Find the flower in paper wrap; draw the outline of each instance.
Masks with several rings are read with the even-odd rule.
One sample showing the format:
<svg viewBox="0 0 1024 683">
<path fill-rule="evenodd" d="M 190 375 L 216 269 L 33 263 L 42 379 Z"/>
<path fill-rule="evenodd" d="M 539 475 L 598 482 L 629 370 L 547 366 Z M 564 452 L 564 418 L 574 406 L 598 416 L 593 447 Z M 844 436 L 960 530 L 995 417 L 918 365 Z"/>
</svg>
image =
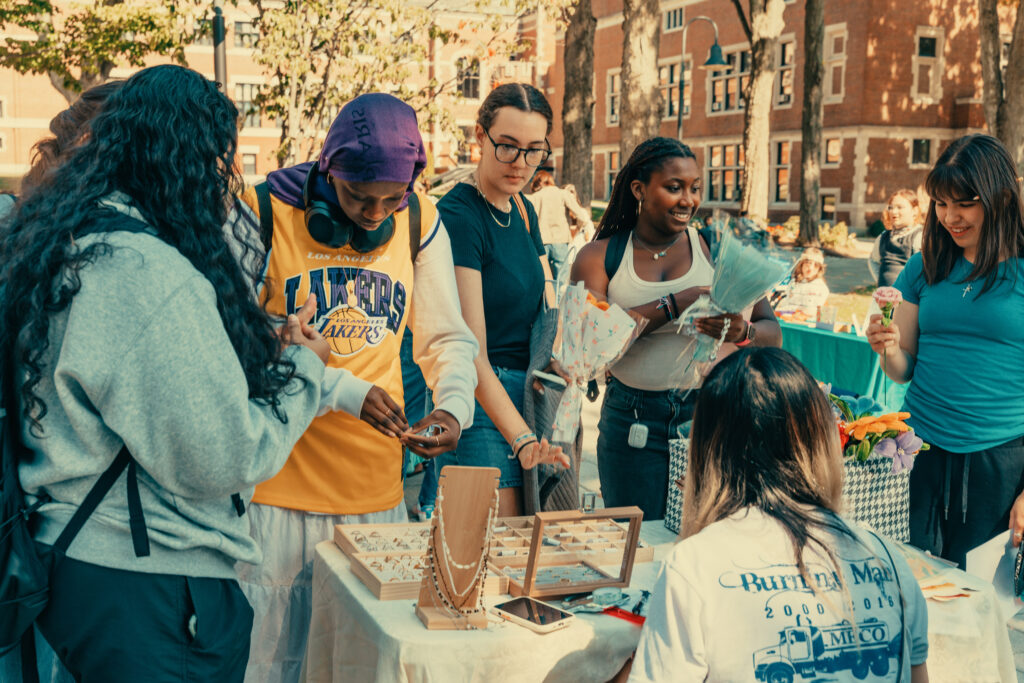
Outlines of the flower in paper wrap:
<svg viewBox="0 0 1024 683">
<path fill-rule="evenodd" d="M 928 450 L 930 446 L 916 437 L 913 430 L 905 421 L 910 418 L 910 412 L 892 412 L 879 415 L 883 408 L 870 397 L 842 397 L 828 393 L 829 402 L 841 412 L 838 418 L 841 447 L 845 456 L 853 460 L 864 461 L 875 455 L 893 459 L 892 474 L 913 468 L 914 456 L 920 451 Z"/>
<path fill-rule="evenodd" d="M 618 305 L 597 301 L 580 282 L 567 287 L 559 305 L 561 344 L 553 355 L 570 379 L 556 413 L 551 441 L 555 443 L 569 443 L 575 438 L 587 382 L 599 376 L 625 353 L 639 332 L 638 323 Z"/>
<path fill-rule="evenodd" d="M 888 327 L 891 323 L 894 312 L 899 303 L 903 300 L 901 292 L 897 289 L 893 287 L 878 287 L 873 294 L 873 298 L 882 313 L 882 325 Z"/>
</svg>

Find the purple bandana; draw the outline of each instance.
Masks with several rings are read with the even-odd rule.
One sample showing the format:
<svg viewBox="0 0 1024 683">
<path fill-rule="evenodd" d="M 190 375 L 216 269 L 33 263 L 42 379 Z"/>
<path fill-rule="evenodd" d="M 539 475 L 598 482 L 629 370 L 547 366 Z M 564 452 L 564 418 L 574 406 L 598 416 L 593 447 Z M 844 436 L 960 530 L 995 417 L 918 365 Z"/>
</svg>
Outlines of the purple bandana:
<svg viewBox="0 0 1024 683">
<path fill-rule="evenodd" d="M 417 124 L 416 113 L 410 106 L 391 95 L 380 93 L 371 93 L 359 96 L 344 106 L 327 134 L 318 162 L 320 172 L 312 189 L 315 197 L 338 205 L 337 196 L 326 177 L 326 173 L 348 182 L 408 182 L 408 189 L 397 210 L 405 208 L 416 179 L 427 165 L 425 149 Z M 269 173 L 267 179 L 272 194 L 291 206 L 302 208 L 302 188 L 312 161 Z"/>
</svg>

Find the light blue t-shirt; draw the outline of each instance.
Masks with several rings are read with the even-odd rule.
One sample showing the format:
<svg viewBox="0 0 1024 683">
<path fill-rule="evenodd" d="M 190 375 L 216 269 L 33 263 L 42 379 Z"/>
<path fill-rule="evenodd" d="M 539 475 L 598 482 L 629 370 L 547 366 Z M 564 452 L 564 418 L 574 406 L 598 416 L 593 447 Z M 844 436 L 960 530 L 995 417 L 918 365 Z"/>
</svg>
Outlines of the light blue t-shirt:
<svg viewBox="0 0 1024 683">
<path fill-rule="evenodd" d="M 967 453 L 987 449 L 1024 435 L 1024 262 L 1016 257 L 999 265 L 999 278 L 989 291 L 980 294 L 985 280 L 965 281 L 973 266 L 962 256 L 945 280 L 932 285 L 927 285 L 923 272 L 922 253 L 912 256 L 895 284 L 907 302 L 918 305 L 918 351 L 911 385 L 906 395 L 904 409 L 912 414 L 909 423 L 923 440 L 952 452 Z"/>
</svg>

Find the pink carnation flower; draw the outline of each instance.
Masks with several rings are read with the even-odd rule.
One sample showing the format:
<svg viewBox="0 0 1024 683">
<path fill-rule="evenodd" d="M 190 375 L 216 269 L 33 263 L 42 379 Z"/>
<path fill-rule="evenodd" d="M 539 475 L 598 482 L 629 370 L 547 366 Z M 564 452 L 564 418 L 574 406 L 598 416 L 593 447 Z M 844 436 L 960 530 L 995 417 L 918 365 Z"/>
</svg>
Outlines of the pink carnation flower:
<svg viewBox="0 0 1024 683">
<path fill-rule="evenodd" d="M 901 302 L 903 298 L 900 290 L 893 287 L 879 287 L 874 291 L 873 296 L 876 303 L 881 307 L 883 307 L 888 304 L 895 304 Z"/>
</svg>

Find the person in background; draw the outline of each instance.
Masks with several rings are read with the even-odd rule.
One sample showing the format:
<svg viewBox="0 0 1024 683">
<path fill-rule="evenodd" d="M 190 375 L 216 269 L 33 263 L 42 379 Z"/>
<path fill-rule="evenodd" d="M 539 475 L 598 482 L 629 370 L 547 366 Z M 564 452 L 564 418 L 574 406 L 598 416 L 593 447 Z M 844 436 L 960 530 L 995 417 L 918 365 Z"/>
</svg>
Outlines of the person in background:
<svg viewBox="0 0 1024 683">
<path fill-rule="evenodd" d="M 921 250 L 924 218 L 917 192 L 909 189 L 901 189 L 894 193 L 889 199 L 882 217 L 885 230 L 876 240 L 869 261 L 869 266 L 875 276 L 879 287 L 893 285 L 911 256 Z"/>
<path fill-rule="evenodd" d="M 522 509 L 523 470 L 544 462 L 570 466 L 568 456 L 532 432 L 522 416 L 531 351 L 529 338 L 545 297 L 545 280 L 550 278 L 536 214 L 521 192 L 535 169 L 551 155 L 547 138 L 552 126 L 552 110 L 541 92 L 529 84 L 509 83 L 493 89 L 479 108 L 475 134 L 481 150 L 481 159 L 470 181 L 457 184 L 437 205 L 453 236 L 451 241 L 462 314 L 481 345 L 476 360 L 478 381 L 472 427 L 466 430 L 453 458 L 458 465 L 499 467 L 499 509 L 502 516 L 519 514 Z"/>
<path fill-rule="evenodd" d="M 1002 143 L 988 135 L 968 135 L 951 142 L 925 180 L 931 199 L 924 227 L 922 251 L 912 256 L 894 285 L 903 294 L 890 325 L 883 325 L 880 314 L 871 317 L 866 339 L 881 357 L 883 370 L 893 381 L 910 384 L 902 409 L 911 413 L 908 423 L 932 449 L 917 459 L 910 476 L 910 543 L 964 566 L 967 552 L 1009 528 L 1016 546 L 1024 534 L 1024 359 L 1024 207 L 1014 162 Z"/>
<path fill-rule="evenodd" d="M 263 294 L 269 312 L 284 318 L 310 293 L 317 293 L 318 305 L 313 322 L 332 346 L 317 415 L 279 474 L 257 488 L 250 511 L 252 535 L 264 549 L 265 559 L 259 567 L 239 567 L 240 581 L 256 612 L 248 677 L 250 681 L 297 682 L 301 670 L 311 614 L 314 545 L 333 536 L 334 525 L 357 523 L 400 523 L 408 521 L 402 482 L 403 448 L 429 459 L 454 448 L 471 418 L 477 344 L 460 313 L 447 231 L 429 197 L 413 193 L 414 183 L 426 165 L 426 156 L 414 109 L 389 94 L 368 93 L 347 102 L 331 126 L 318 159 L 268 174 L 265 201 L 273 221 Z M 407 327 L 414 332 L 412 353 L 435 397 L 436 409 L 411 426 L 405 418 L 400 348 Z M 253 187 L 242 196 L 247 205 L 260 212 L 259 192 Z M 418 234 L 413 226 L 414 206 L 419 210 Z"/>
<path fill-rule="evenodd" d="M 592 219 L 591 221 L 584 223 L 579 222 L 570 210 L 566 210 L 566 216 L 571 236 L 569 245 L 570 261 L 574 260 L 575 256 L 594 236 L 595 230 Z M 571 193 L 578 203 L 579 201 L 578 194 L 574 184 L 568 183 L 562 187 L 567 192 Z"/>
<path fill-rule="evenodd" d="M 669 440 L 678 438 L 678 427 L 690 419 L 702 377 L 688 365 L 698 341 L 694 335 L 678 334 L 672 321 L 710 287 L 713 271 L 709 248 L 690 221 L 701 204 L 702 178 L 695 156 L 688 146 L 674 139 L 658 137 L 640 143 L 616 177 L 608 207 L 601 220 L 597 237 L 576 256 L 570 280 L 583 283 L 598 300 L 606 300 L 646 319 L 640 336 L 609 371 L 598 429 L 597 456 L 602 495 L 608 507 L 636 505 L 644 511 L 644 520 L 664 518 L 668 490 Z M 719 339 L 727 326 L 721 355 L 747 344 L 774 346 L 781 345 L 781 330 L 766 299 L 759 300 L 748 313 L 698 319 L 698 332 Z"/>
<path fill-rule="evenodd" d="M 923 594 L 898 546 L 840 516 L 843 465 L 838 433 L 829 402 L 809 372 L 787 351 L 768 348 L 739 350 L 719 363 L 706 378 L 696 404 L 684 491 L 681 539 L 666 558 L 655 585 L 629 679 L 633 683 L 660 681 L 760 681 L 791 680 L 792 672 L 778 655 L 778 648 L 816 648 L 822 633 L 849 633 L 850 654 L 836 660 L 838 680 L 899 681 L 927 682 L 928 612 Z M 857 636 L 858 631 L 883 626 L 887 635 L 881 646 Z M 860 580 L 867 566 L 875 580 Z M 758 588 L 748 588 L 752 576 Z"/>
<path fill-rule="evenodd" d="M 805 249 L 796 265 L 790 282 L 780 289 L 781 297 L 773 308 L 779 314 L 800 312 L 812 320 L 816 318 L 819 307 L 824 306 L 830 294 L 824 275 L 826 267 L 823 252 L 817 248 L 811 247 Z"/>
<path fill-rule="evenodd" d="M 572 236 L 566 213 L 571 212 L 583 232 L 593 231 L 593 225 L 589 212 L 580 205 L 574 193 L 556 185 L 551 174 L 543 170 L 536 173 L 532 182 L 532 189 L 528 199 L 532 203 L 537 214 L 542 239 L 554 279 L 558 282 L 569 267 L 569 248 Z"/>
<path fill-rule="evenodd" d="M 279 330 L 250 294 L 253 274 L 243 272 L 223 229 L 231 198 L 242 179 L 234 172 L 238 111 L 208 78 L 180 66 L 164 65 L 141 70 L 112 92 L 86 137 L 43 175 L 0 229 L 0 348 L 14 356 L 21 383 L 22 439 L 35 456 L 18 466 L 22 487 L 29 496 L 50 499 L 38 511 L 36 542 L 51 547 L 104 473 L 124 471 L 56 561 L 50 577 L 49 602 L 37 621 L 39 630 L 77 681 L 242 681 L 248 656 L 252 611 L 235 578 L 235 563 L 258 563 L 262 556 L 243 514 L 253 486 L 275 475 L 317 410 L 328 345 L 307 323 L 316 306 L 312 297 Z"/>
</svg>

